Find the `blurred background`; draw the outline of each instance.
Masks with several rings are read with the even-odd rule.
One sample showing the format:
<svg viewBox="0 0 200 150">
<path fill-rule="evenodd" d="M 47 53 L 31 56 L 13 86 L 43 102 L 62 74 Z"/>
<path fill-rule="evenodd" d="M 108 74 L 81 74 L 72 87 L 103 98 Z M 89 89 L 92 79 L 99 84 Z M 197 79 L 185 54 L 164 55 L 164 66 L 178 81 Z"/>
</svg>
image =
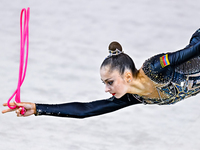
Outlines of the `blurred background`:
<svg viewBox="0 0 200 150">
<path fill-rule="evenodd" d="M 51 0 L 20 0 L 14 1 L 0 0 L 0 78 L 0 109 L 3 110 L 2 104 L 6 102 L 15 90 L 17 86 L 20 48 L 20 13 L 22 8 L 30 7 L 30 21 L 29 25 L 30 35 L 29 59 L 27 72 L 25 81 L 21 89 L 21 100 L 26 102 L 43 103 L 65 103 L 74 101 L 85 102 L 112 97 L 111 95 L 104 92 L 104 86 L 101 81 L 99 73 L 99 68 L 102 62 L 108 54 L 107 48 L 111 41 L 118 41 L 122 46 L 125 52 L 132 57 L 138 69 L 142 66 L 143 62 L 150 57 L 158 53 L 175 51 L 184 48 L 188 43 L 192 34 L 200 27 L 200 1 L 196 0 L 169 1 L 161 0 L 156 0 L 152 1 L 146 0 L 89 0 L 85 1 L 77 0 L 59 0 L 55 1 Z M 168 106 L 148 105 L 137 105 L 128 107 L 112 113 L 100 116 L 83 119 L 78 119 L 40 116 L 36 116 L 17 118 L 15 113 L 0 114 L 0 149 L 5 150 L 21 149 L 38 150 L 53 150 L 57 149 L 62 150 L 127 150 L 131 149 L 138 150 L 200 150 L 200 129 L 199 131 L 200 117 L 199 109 L 200 105 L 200 94 L 173 105 Z"/>
</svg>

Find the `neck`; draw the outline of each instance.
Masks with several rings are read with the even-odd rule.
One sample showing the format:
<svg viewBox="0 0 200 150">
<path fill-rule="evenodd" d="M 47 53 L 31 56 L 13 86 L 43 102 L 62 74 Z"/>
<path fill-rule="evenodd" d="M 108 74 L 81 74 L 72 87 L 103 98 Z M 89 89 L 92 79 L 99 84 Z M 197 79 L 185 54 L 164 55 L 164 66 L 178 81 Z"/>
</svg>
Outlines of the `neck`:
<svg viewBox="0 0 200 150">
<path fill-rule="evenodd" d="M 141 96 L 146 96 L 150 94 L 151 94 L 152 90 L 151 91 L 152 84 L 149 79 L 144 73 L 142 69 L 141 68 L 138 72 L 137 76 L 133 79 L 129 85 L 128 92 L 129 93 L 133 94 L 137 94 Z"/>
</svg>

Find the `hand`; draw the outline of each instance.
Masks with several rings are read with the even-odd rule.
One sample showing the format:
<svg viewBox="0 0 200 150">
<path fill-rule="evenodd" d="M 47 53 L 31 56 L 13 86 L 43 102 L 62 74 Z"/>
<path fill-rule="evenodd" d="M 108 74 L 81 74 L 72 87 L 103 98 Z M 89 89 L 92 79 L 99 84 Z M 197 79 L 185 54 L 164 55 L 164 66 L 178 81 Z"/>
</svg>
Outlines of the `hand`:
<svg viewBox="0 0 200 150">
<path fill-rule="evenodd" d="M 34 103 L 25 102 L 17 103 L 13 102 L 15 103 L 10 103 L 10 106 L 16 106 L 14 105 L 18 106 L 14 109 L 9 109 L 11 108 L 3 110 L 2 112 L 3 114 L 9 112 L 16 111 L 16 113 L 18 117 L 23 116 L 29 116 L 35 114 L 36 114 L 36 107 Z M 26 111 L 24 115 L 20 114 L 20 112 L 22 108 L 20 108 L 20 106 L 25 108 Z M 3 106 L 7 106 L 7 103 L 4 103 Z"/>
</svg>

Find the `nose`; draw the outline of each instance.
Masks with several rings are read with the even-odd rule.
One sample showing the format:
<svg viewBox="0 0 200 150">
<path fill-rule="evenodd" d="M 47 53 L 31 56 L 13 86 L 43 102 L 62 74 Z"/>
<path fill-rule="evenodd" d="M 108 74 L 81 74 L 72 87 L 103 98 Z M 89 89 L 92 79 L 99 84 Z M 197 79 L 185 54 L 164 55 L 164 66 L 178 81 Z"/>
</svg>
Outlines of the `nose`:
<svg viewBox="0 0 200 150">
<path fill-rule="evenodd" d="M 106 84 L 105 88 L 105 92 L 109 92 L 110 90 L 110 89 Z"/>
</svg>

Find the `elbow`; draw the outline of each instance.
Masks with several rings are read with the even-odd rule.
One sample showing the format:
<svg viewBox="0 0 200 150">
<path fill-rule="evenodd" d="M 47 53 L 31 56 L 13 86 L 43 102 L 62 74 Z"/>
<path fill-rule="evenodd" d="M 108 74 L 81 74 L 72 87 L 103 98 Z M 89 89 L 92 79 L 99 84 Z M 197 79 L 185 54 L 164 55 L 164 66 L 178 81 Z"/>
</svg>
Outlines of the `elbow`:
<svg viewBox="0 0 200 150">
<path fill-rule="evenodd" d="M 65 117 L 69 117 L 79 119 L 83 119 L 93 116 L 88 114 L 82 113 L 78 113 L 80 114 L 72 115 L 68 115 Z"/>
<path fill-rule="evenodd" d="M 87 114 L 83 113 L 80 114 L 76 116 L 78 119 L 83 119 L 91 117 L 92 115 Z"/>
</svg>

